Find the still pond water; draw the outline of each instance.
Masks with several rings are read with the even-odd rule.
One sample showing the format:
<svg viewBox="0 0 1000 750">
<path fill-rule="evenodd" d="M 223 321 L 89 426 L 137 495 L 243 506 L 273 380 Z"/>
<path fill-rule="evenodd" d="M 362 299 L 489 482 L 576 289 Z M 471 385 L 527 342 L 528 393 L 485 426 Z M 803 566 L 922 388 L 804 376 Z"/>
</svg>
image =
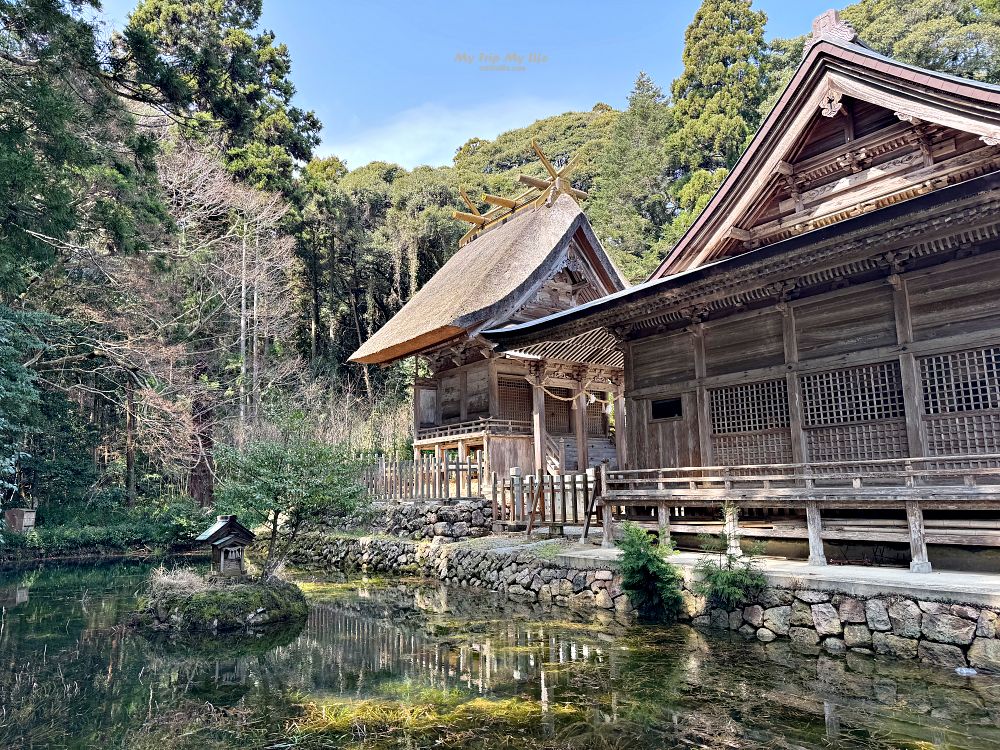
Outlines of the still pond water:
<svg viewBox="0 0 1000 750">
<path fill-rule="evenodd" d="M 3 614 L 0 626 L 0 746 L 7 748 L 407 748 L 850 748 L 1000 748 L 1000 677 L 963 678 L 949 672 L 863 657 L 800 654 L 781 642 L 764 646 L 724 635 L 709 636 L 685 627 L 653 628 L 602 626 L 566 614 L 516 606 L 481 593 L 400 582 L 312 583 L 312 613 L 302 626 L 247 638 L 176 643 L 148 638 L 122 627 L 150 564 L 122 562 L 102 565 L 60 565 L 0 574 Z"/>
</svg>

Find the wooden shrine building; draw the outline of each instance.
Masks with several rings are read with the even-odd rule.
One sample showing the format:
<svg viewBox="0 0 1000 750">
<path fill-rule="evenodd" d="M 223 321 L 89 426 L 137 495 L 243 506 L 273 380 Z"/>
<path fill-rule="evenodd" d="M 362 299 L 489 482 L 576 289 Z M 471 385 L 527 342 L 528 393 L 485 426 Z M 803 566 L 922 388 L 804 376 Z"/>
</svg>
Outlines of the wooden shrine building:
<svg viewBox="0 0 1000 750">
<path fill-rule="evenodd" d="M 495 327 L 484 334 L 502 350 L 564 345 L 604 333 L 616 338 L 624 352 L 626 442 L 622 470 L 609 473 L 608 501 L 620 507 L 654 506 L 676 533 L 704 528 L 725 499 L 742 506 L 741 533 L 766 537 L 790 553 L 807 543 L 811 562 L 822 564 L 829 553 L 846 559 L 909 559 L 913 570 L 930 570 L 927 546 L 951 567 L 1000 542 L 1000 173 L 1000 87 L 915 68 L 877 54 L 858 40 L 852 28 L 831 11 L 816 20 L 802 64 L 713 200 L 647 282 L 530 323 Z M 998 568 L 995 554 L 976 555 L 976 566 Z"/>
<path fill-rule="evenodd" d="M 427 372 L 414 381 L 414 456 L 454 454 L 462 462 L 474 452 L 483 451 L 487 469 L 502 476 L 517 466 L 526 474 L 581 470 L 606 460 L 618 463 L 608 415 L 613 398 L 622 396 L 622 354 L 613 339 L 601 330 L 586 339 L 586 358 L 568 357 L 563 346 L 538 347 L 498 354 L 481 334 L 482 329 L 533 320 L 625 289 L 625 282 L 599 242 L 575 199 L 586 195 L 568 184 L 572 161 L 557 170 L 532 143 L 550 178 L 520 177 L 529 189 L 514 198 L 486 195 L 484 200 L 496 207 L 484 213 L 463 193 L 469 210 L 455 214 L 472 225 L 457 251 L 402 309 L 352 355 L 351 361 L 384 365 L 406 357 L 418 357 Z"/>
<path fill-rule="evenodd" d="M 255 540 L 255 534 L 238 521 L 235 515 L 219 515 L 215 523 L 200 534 L 195 541 L 210 545 L 212 552 L 211 575 L 223 578 L 241 579 L 246 575 L 245 560 L 245 549 Z"/>
</svg>

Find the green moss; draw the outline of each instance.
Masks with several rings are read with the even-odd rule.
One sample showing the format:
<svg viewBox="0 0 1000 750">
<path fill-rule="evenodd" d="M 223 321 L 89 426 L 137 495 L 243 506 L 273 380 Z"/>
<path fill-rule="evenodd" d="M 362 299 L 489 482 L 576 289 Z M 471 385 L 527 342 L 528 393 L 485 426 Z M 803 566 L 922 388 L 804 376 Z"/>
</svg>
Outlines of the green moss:
<svg viewBox="0 0 1000 750">
<path fill-rule="evenodd" d="M 139 623 L 166 629 L 185 631 L 221 631 L 242 630 L 248 627 L 304 619 L 308 613 L 308 605 L 302 592 L 296 585 L 283 581 L 257 582 L 229 585 L 214 585 L 202 590 L 187 594 L 170 592 L 158 595 L 148 595 L 141 600 L 137 619 Z"/>
</svg>

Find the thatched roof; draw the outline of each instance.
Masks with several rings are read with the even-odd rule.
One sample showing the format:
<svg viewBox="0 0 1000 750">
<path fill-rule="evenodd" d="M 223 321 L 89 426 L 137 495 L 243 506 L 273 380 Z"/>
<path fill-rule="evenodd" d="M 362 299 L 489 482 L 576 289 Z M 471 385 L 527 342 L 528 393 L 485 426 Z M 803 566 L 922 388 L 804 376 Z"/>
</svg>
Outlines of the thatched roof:
<svg viewBox="0 0 1000 750">
<path fill-rule="evenodd" d="M 611 292 L 626 287 L 620 273 L 605 253 L 579 206 L 568 195 L 560 195 L 551 206 L 542 205 L 519 212 L 502 225 L 485 232 L 463 247 L 406 303 L 404 307 L 350 357 L 353 362 L 383 364 L 427 349 L 489 324 L 500 325 L 523 304 L 529 293 L 556 272 L 564 264 L 570 240 L 576 235 L 593 266 Z"/>
</svg>

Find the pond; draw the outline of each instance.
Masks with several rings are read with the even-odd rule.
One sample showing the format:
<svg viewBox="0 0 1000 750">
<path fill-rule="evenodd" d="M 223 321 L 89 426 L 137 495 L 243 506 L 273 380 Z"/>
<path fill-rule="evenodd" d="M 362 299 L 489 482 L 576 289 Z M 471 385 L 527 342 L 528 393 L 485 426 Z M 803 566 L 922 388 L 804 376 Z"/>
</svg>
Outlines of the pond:
<svg viewBox="0 0 1000 750">
<path fill-rule="evenodd" d="M 797 653 L 785 643 L 760 644 L 724 634 L 710 635 L 682 626 L 659 628 L 597 625 L 581 615 L 515 605 L 481 592 L 400 581 L 308 582 L 312 606 L 308 620 L 299 627 L 234 639 L 177 643 L 145 637 L 122 626 L 150 568 L 149 563 L 121 562 L 98 565 L 54 565 L 0 574 L 3 613 L 0 625 L 0 746 L 14 748 L 469 748 L 906 748 L 995 748 L 1000 746 L 1000 677 L 961 677 L 949 671 L 855 655 L 844 657 Z"/>
</svg>

